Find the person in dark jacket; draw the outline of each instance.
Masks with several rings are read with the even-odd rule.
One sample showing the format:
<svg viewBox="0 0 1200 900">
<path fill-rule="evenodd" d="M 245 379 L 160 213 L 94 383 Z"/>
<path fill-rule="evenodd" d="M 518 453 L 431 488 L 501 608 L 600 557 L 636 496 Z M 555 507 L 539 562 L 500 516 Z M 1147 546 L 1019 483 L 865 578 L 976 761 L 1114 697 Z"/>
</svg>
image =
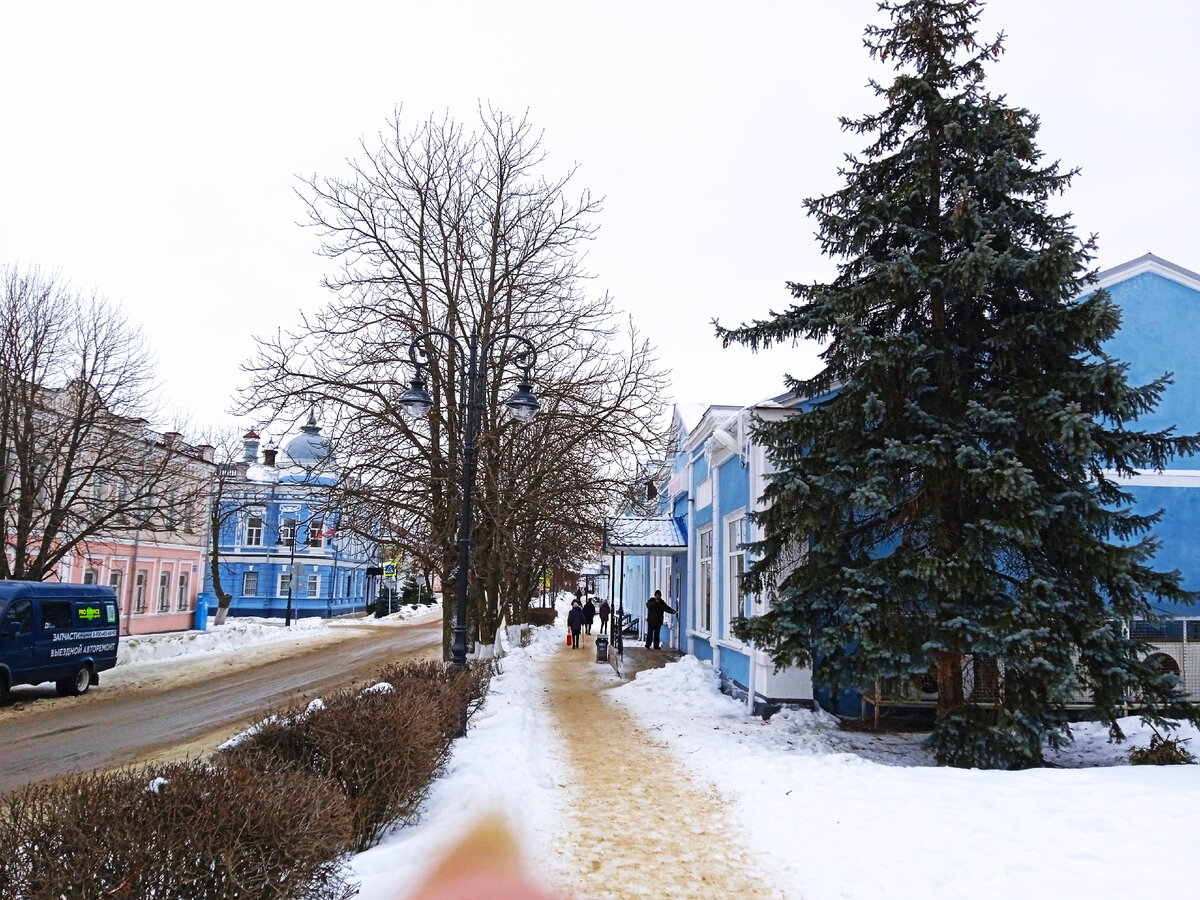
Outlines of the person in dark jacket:
<svg viewBox="0 0 1200 900">
<path fill-rule="evenodd" d="M 598 611 L 600 622 L 600 628 L 599 633 L 603 635 L 608 634 L 608 621 L 611 614 L 611 607 L 607 600 L 602 599 L 599 606 Z"/>
<path fill-rule="evenodd" d="M 592 625 L 596 614 L 596 608 L 591 598 L 588 597 L 582 608 L 583 616 L 583 623 L 586 634 L 591 634 Z"/>
<path fill-rule="evenodd" d="M 660 649 L 660 634 L 666 612 L 674 614 L 676 610 L 668 606 L 661 596 L 661 590 L 656 590 L 653 596 L 647 601 L 646 610 L 647 624 L 646 649 Z"/>
<path fill-rule="evenodd" d="M 568 615 L 567 623 L 572 639 L 571 648 L 575 649 L 579 647 L 579 638 L 584 619 L 584 613 L 578 600 L 572 601 L 572 607 Z"/>
</svg>

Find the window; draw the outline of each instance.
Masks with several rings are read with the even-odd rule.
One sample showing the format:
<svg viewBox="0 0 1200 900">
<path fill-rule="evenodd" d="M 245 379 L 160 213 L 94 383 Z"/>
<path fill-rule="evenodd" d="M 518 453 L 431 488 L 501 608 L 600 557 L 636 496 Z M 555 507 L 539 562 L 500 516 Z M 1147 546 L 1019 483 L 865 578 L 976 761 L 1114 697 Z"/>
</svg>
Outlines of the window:
<svg viewBox="0 0 1200 900">
<path fill-rule="evenodd" d="M 699 533 L 699 541 L 698 556 L 699 563 L 698 584 L 699 595 L 698 600 L 699 629 L 710 633 L 712 626 L 713 589 L 713 530 L 709 528 Z"/>
<path fill-rule="evenodd" d="M 258 595 L 259 573 L 252 571 L 246 571 L 243 576 L 242 595 L 248 597 L 254 597 Z"/>
<path fill-rule="evenodd" d="M 4 628 L 6 632 L 12 623 L 16 623 L 18 627 L 17 631 L 18 635 L 29 634 L 33 629 L 33 616 L 32 601 L 27 599 L 18 599 L 11 603 L 6 613 L 4 621 Z"/>
<path fill-rule="evenodd" d="M 262 546 L 263 540 L 263 517 L 259 514 L 253 514 L 247 517 L 245 546 Z"/>
<path fill-rule="evenodd" d="M 94 585 L 98 583 L 98 572 L 94 569 L 88 569 L 84 571 L 83 580 L 83 584 L 88 585 Z"/>
<path fill-rule="evenodd" d="M 69 630 L 72 625 L 72 610 L 70 601 L 59 601 L 43 600 L 42 607 L 43 630 Z"/>
<path fill-rule="evenodd" d="M 727 521 L 727 538 L 726 549 L 728 588 L 726 596 L 726 637 L 732 637 L 732 630 L 730 624 L 734 618 L 745 614 L 745 602 L 744 577 L 746 568 L 743 532 L 745 521 L 745 516 L 739 516 Z"/>
<path fill-rule="evenodd" d="M 122 476 L 118 479 L 116 504 L 118 513 L 118 520 L 122 523 L 126 523 L 130 520 L 128 514 L 129 508 L 130 483 L 128 478 Z"/>
<path fill-rule="evenodd" d="M 352 588 L 353 584 L 353 575 L 347 575 L 346 578 L 345 594 L 343 595 L 346 597 L 353 597 L 353 592 Z"/>
<path fill-rule="evenodd" d="M 97 472 L 91 486 L 91 511 L 94 516 L 98 516 L 102 515 L 104 492 L 104 475 Z"/>
<path fill-rule="evenodd" d="M 293 546 L 296 537 L 297 525 L 297 519 L 290 517 L 285 517 L 280 519 L 279 528 L 279 536 L 278 543 L 285 546 Z"/>
<path fill-rule="evenodd" d="M 321 577 L 319 573 L 309 573 L 307 580 L 307 597 L 314 598 L 320 596 L 320 587 Z"/>
<path fill-rule="evenodd" d="M 283 597 L 285 596 L 290 597 L 291 577 L 289 572 L 284 572 L 279 574 L 277 596 Z"/>
<path fill-rule="evenodd" d="M 170 572 L 164 572 L 160 574 L 158 597 L 158 612 L 169 612 Z"/>
<path fill-rule="evenodd" d="M 112 588 L 119 598 L 121 593 L 122 572 L 118 570 L 114 570 L 110 572 L 109 581 L 109 586 Z"/>
<path fill-rule="evenodd" d="M 181 572 L 178 577 L 177 592 L 177 610 L 184 611 L 189 609 L 189 598 L 188 594 L 189 580 L 189 573 L 185 572 Z"/>
<path fill-rule="evenodd" d="M 137 570 L 135 582 L 135 607 L 134 612 L 140 614 L 146 612 L 146 595 L 148 580 L 148 574 L 147 570 Z"/>
<path fill-rule="evenodd" d="M 311 521 L 308 528 L 308 546 L 315 548 L 323 548 L 325 537 L 323 519 L 318 518 Z"/>
</svg>

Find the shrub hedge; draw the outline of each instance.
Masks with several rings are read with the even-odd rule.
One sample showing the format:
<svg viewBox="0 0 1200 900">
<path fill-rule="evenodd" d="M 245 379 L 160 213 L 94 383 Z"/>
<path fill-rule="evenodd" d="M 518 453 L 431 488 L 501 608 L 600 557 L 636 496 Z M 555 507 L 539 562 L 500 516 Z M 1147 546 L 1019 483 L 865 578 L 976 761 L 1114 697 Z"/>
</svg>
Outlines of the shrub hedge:
<svg viewBox="0 0 1200 900">
<path fill-rule="evenodd" d="M 97 897 L 214 900 L 341 900 L 355 893 L 346 879 L 346 856 L 374 845 L 389 828 L 413 821 L 431 783 L 443 767 L 452 743 L 484 697 L 494 666 L 482 663 L 460 672 L 442 663 L 392 664 L 380 674 L 381 684 L 367 690 L 345 689 L 309 706 L 281 711 L 210 759 L 79 776 L 30 786 L 0 799 L 0 900 L 82 900 Z"/>
</svg>

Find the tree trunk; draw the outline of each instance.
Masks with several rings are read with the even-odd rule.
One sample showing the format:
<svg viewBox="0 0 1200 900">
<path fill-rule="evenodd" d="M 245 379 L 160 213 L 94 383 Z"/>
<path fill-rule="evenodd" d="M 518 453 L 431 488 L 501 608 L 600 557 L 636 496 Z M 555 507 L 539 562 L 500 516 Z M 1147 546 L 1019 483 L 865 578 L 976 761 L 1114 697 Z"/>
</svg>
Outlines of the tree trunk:
<svg viewBox="0 0 1200 900">
<path fill-rule="evenodd" d="M 963 690 L 962 669 L 962 655 L 958 651 L 946 650 L 935 653 L 935 660 L 938 694 L 937 719 L 941 720 L 964 705 L 965 701 Z"/>
</svg>

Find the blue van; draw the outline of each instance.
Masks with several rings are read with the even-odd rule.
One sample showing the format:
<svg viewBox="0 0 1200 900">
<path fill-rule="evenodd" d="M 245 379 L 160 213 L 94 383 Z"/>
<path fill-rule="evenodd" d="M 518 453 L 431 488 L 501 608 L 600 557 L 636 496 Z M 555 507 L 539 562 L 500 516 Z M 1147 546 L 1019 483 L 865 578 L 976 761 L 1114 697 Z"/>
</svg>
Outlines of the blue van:
<svg viewBox="0 0 1200 900">
<path fill-rule="evenodd" d="M 20 684 L 36 684 L 53 681 L 60 695 L 79 695 L 98 682 L 98 672 L 115 667 L 118 647 L 118 610 L 116 592 L 110 587 L 38 582 L 0 581 L 0 699 L 6 699 L 10 687 Z"/>
</svg>

